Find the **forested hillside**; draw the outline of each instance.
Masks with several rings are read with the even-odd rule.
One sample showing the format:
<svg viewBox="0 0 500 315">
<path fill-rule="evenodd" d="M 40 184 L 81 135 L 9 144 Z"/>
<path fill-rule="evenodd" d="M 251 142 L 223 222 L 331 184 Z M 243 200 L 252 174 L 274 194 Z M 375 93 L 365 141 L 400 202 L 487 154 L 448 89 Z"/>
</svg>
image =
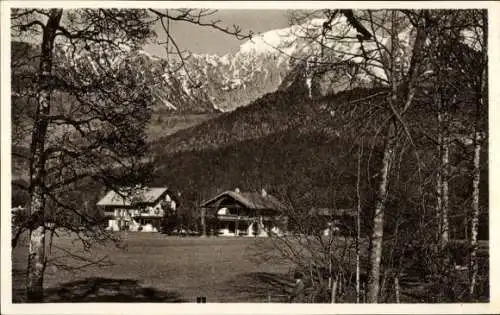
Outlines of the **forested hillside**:
<svg viewBox="0 0 500 315">
<path fill-rule="evenodd" d="M 357 160 L 352 158 L 359 149 L 361 138 L 359 132 L 363 127 L 359 115 L 368 113 L 385 99 L 385 89 L 357 89 L 343 92 L 314 100 L 309 99 L 299 88 L 267 94 L 251 104 L 154 142 L 152 146 L 155 158 L 155 174 L 151 184 L 174 187 L 185 195 L 183 199 L 194 211 L 197 204 L 219 192 L 230 189 L 259 190 L 263 188 L 297 207 L 305 209 L 312 207 L 356 207 Z M 436 159 L 432 151 L 435 144 L 428 137 L 435 125 L 434 121 L 428 118 L 429 109 L 426 97 L 422 94 L 417 108 L 412 114 L 413 137 L 419 153 L 418 161 L 410 144 L 398 158 L 398 183 L 391 187 L 389 207 L 395 215 L 401 207 L 410 213 L 419 211 L 413 203 L 418 197 L 418 183 L 417 172 L 423 179 L 433 175 Z M 375 139 L 376 133 L 367 133 L 363 146 L 365 151 L 361 169 L 363 204 L 367 209 L 372 205 L 378 179 L 377 166 L 381 158 L 381 142 Z M 457 216 L 462 218 L 466 210 L 461 206 L 470 194 L 467 159 L 460 161 L 471 148 L 457 143 L 458 150 L 453 158 L 460 164 L 454 171 L 454 179 L 451 183 L 451 203 Z M 483 151 L 481 185 L 483 209 L 487 209 L 488 191 L 487 151 Z M 339 116 L 347 108 L 355 109 L 348 118 Z M 463 234 L 463 229 L 456 227 L 457 236 Z M 426 166 L 419 170 L 419 163 Z M 371 216 L 367 211 L 366 218 Z"/>
</svg>

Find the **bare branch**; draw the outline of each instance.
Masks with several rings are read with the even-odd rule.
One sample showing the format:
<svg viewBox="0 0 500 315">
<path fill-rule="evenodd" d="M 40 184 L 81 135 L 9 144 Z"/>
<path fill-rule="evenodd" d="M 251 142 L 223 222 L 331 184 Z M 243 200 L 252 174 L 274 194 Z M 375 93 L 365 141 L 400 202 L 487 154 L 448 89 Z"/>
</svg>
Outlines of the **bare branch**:
<svg viewBox="0 0 500 315">
<path fill-rule="evenodd" d="M 243 34 L 243 31 L 237 25 L 233 25 L 233 28 L 225 27 L 219 25 L 220 21 L 215 20 L 208 22 L 204 22 L 203 18 L 210 16 L 216 13 L 218 11 L 211 10 L 178 9 L 179 15 L 171 15 L 169 12 L 165 13 L 159 11 L 155 9 L 149 9 L 152 13 L 156 14 L 160 18 L 165 18 L 176 21 L 180 21 L 198 25 L 203 27 L 207 27 L 212 28 L 227 34 L 235 37 L 240 40 L 247 39 L 251 39 L 252 33 Z"/>
</svg>

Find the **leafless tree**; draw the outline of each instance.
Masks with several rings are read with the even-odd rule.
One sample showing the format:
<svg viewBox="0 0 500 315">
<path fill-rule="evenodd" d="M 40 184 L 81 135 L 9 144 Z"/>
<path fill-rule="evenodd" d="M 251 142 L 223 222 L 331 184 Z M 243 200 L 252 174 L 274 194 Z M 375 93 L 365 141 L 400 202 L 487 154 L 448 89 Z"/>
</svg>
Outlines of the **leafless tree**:
<svg viewBox="0 0 500 315">
<path fill-rule="evenodd" d="M 472 194 L 471 229 L 470 282 L 469 293 L 472 298 L 476 289 L 478 273 L 478 237 L 479 225 L 480 203 L 479 197 L 480 193 L 481 155 L 482 146 L 487 142 L 487 130 L 488 90 L 488 14 L 486 10 L 472 10 L 464 12 L 461 17 L 460 24 L 461 28 L 456 32 L 455 36 L 468 44 L 472 49 L 465 50 L 461 50 L 457 57 L 458 61 L 464 71 L 474 74 L 471 79 L 471 86 L 475 93 L 475 103 L 473 131 L 473 149 L 472 182 Z M 477 62 L 471 62 L 472 59 Z"/>
<path fill-rule="evenodd" d="M 383 247 L 384 209 L 388 190 L 391 167 L 394 162 L 394 156 L 398 143 L 398 132 L 403 131 L 411 143 L 412 137 L 408 129 L 408 125 L 403 118 L 405 113 L 412 107 L 418 80 L 422 72 L 422 65 L 421 52 L 424 45 L 426 36 L 421 26 L 422 20 L 422 13 L 416 13 L 416 24 L 414 28 L 415 33 L 413 43 L 405 45 L 400 39 L 401 33 L 412 30 L 410 22 L 407 16 L 397 11 L 389 11 L 379 14 L 369 11 L 358 19 L 368 24 L 373 34 L 372 40 L 375 46 L 371 55 L 363 48 L 364 59 L 375 61 L 374 65 L 378 65 L 383 71 L 390 91 L 387 101 L 388 122 L 384 129 L 384 135 L 383 156 L 381 164 L 379 190 L 375 205 L 372 230 L 370 257 L 370 273 L 368 287 L 368 302 L 377 302 L 380 289 L 380 268 Z M 407 65 L 402 62 L 403 56 L 412 56 Z M 403 93 L 399 93 L 401 86 L 405 87 Z"/>
<path fill-rule="evenodd" d="M 31 149 L 28 158 L 30 169 L 30 223 L 30 240 L 26 290 L 28 301 L 39 302 L 43 300 L 43 276 L 46 264 L 45 239 L 47 224 L 46 207 L 49 200 L 60 207 L 69 209 L 83 219 L 87 218 L 61 198 L 62 192 L 83 179 L 91 177 L 109 183 L 117 169 L 130 171 L 134 169 L 145 147 L 141 130 L 148 118 L 147 90 L 125 64 L 113 66 L 112 62 L 124 49 L 131 48 L 143 42 L 151 35 L 150 24 L 146 21 L 144 12 L 139 10 L 83 10 L 65 11 L 61 9 L 40 10 L 32 9 L 14 9 L 11 15 L 13 36 L 26 37 L 39 41 L 40 53 L 38 57 L 39 66 L 28 89 L 31 93 L 27 98 L 33 98 L 34 108 L 31 137 Z M 58 95 L 66 95 L 69 102 L 67 107 L 55 103 Z M 92 222 L 88 222 L 86 231 L 95 236 Z M 62 223 L 63 227 L 77 232 L 77 226 Z M 69 66 L 63 65 L 63 59 Z"/>
<path fill-rule="evenodd" d="M 485 101 L 487 97 L 487 12 L 479 10 L 437 10 L 428 16 L 428 20 L 431 24 L 428 28 L 431 43 L 427 49 L 434 72 L 434 103 L 437 108 L 438 120 L 437 142 L 441 161 L 437 174 L 437 211 L 440 224 L 438 228 L 440 247 L 444 248 L 449 242 L 449 200 L 451 193 L 448 189 L 448 181 L 452 178 L 450 158 L 450 152 L 453 148 L 457 151 L 457 143 L 461 146 L 473 144 L 472 159 L 465 157 L 464 161 L 472 161 L 472 210 L 470 214 L 471 230 L 470 285 L 469 294 L 473 296 L 478 270 L 477 263 L 479 207 L 479 189 L 481 165 L 480 157 L 481 147 L 486 138 L 487 130 L 485 126 L 487 105 Z M 471 94 L 475 104 L 472 111 L 464 99 L 464 93 Z M 454 165 L 455 169 L 461 165 Z"/>
<path fill-rule="evenodd" d="M 377 302 L 381 290 L 380 285 L 384 287 L 386 277 L 380 282 L 380 268 L 384 235 L 384 209 L 387 199 L 389 185 L 396 161 L 395 156 L 402 153 L 403 144 L 408 144 L 415 155 L 420 186 L 428 180 L 422 175 L 424 166 L 419 156 L 421 153 L 415 142 L 417 134 L 422 135 L 422 121 L 416 118 L 412 111 L 418 98 L 422 99 L 422 93 L 431 90 L 435 91 L 434 105 L 438 114 L 438 149 L 440 160 L 437 184 L 437 201 L 441 223 L 438 229 L 442 245 L 449 241 L 449 181 L 451 177 L 450 166 L 450 145 L 457 137 L 454 125 L 461 119 L 456 117 L 468 116 L 468 110 L 460 98 L 468 87 L 459 85 L 465 81 L 456 76 L 459 72 L 474 76 L 474 69 L 464 67 L 473 63 L 474 49 L 465 49 L 463 31 L 475 30 L 477 35 L 472 38 L 482 39 L 481 25 L 485 24 L 468 17 L 473 11 L 461 11 L 449 12 L 428 10 L 402 11 L 383 10 L 377 11 L 356 12 L 355 16 L 373 35 L 368 39 L 357 38 L 361 45 L 360 49 L 350 49 L 344 55 L 349 55 L 354 60 L 361 55 L 363 74 L 376 77 L 389 91 L 382 116 L 387 120 L 382 124 L 383 154 L 379 176 L 379 190 L 375 205 L 370 254 L 370 273 L 368 291 L 368 302 Z M 477 214 L 474 227 L 477 228 L 479 185 L 479 155 L 480 147 L 476 143 L 473 188 L 473 213 Z M 483 103 L 485 84 L 479 79 L 474 78 L 478 99 L 477 121 L 481 121 L 484 111 Z M 335 53 L 338 48 L 334 45 L 328 46 L 321 42 L 323 49 L 321 54 Z M 424 191 L 420 190 L 421 208 L 425 213 Z M 434 80 L 435 89 L 429 89 L 428 82 L 430 76 Z M 480 143 L 484 134 L 479 132 L 473 136 Z M 399 289 L 399 277 L 396 272 L 395 282 Z M 480 39 L 470 45 L 481 46 Z M 477 239 L 473 242 L 472 247 L 477 249 Z M 455 118 L 451 117 L 451 108 L 455 108 L 454 113 Z M 478 274 L 472 263 L 472 274 Z M 432 224 L 433 220 L 422 224 Z M 473 258 L 476 264 L 475 255 L 473 250 Z M 468 55 L 460 57 L 464 52 Z M 485 74 L 478 76 L 484 78 Z"/>
<path fill-rule="evenodd" d="M 321 26 L 321 31 L 307 30 L 303 32 L 310 45 L 320 48 L 312 50 L 316 55 L 312 62 L 316 69 L 327 67 L 337 69 L 341 64 L 356 71 L 348 74 L 351 87 L 363 81 L 372 82 L 372 86 L 382 86 L 385 99 L 379 106 L 377 114 L 373 114 L 376 108 L 371 108 L 364 118 L 369 127 L 374 129 L 377 141 L 382 144 L 382 158 L 378 175 L 378 191 L 374 206 L 370 254 L 370 272 L 368 288 L 368 302 L 377 302 L 380 289 L 380 271 L 384 234 L 384 216 L 389 184 L 396 155 L 401 146 L 403 140 L 409 143 L 414 151 L 418 166 L 420 162 L 409 123 L 405 117 L 412 110 L 417 92 L 425 70 L 423 51 L 427 35 L 424 22 L 425 11 L 417 10 L 410 13 L 397 10 L 369 10 L 351 11 L 325 10 L 322 17 L 326 20 Z M 356 108 L 352 103 L 346 108 L 335 107 L 336 120 L 355 117 Z M 320 15 L 317 11 L 309 14 Z M 359 138 L 365 133 L 361 132 Z"/>
<path fill-rule="evenodd" d="M 43 280 L 48 256 L 46 250 L 46 232 L 61 229 L 72 231 L 82 242 L 86 249 L 96 242 L 117 239 L 103 229 L 93 217 L 82 211 L 77 192 L 86 183 L 93 182 L 126 195 L 134 191 L 122 191 L 123 187 L 147 182 L 151 164 L 147 156 L 148 147 L 145 136 L 145 128 L 151 114 L 151 78 L 133 69 L 134 52 L 155 35 L 151 29 L 155 23 L 163 23 L 167 20 L 176 20 L 216 29 L 237 36 L 242 32 L 237 27 L 233 30 L 223 28 L 218 21 L 204 21 L 206 17 L 213 15 L 216 11 L 198 10 L 174 10 L 164 13 L 157 10 L 135 9 L 12 9 L 11 14 L 11 31 L 14 41 L 28 41 L 32 45 L 20 45 L 30 51 L 28 56 L 19 51 L 18 59 L 13 56 L 12 71 L 14 80 L 13 108 L 27 106 L 27 112 L 13 110 L 15 126 L 22 126 L 15 140 L 31 142 L 29 152 L 21 156 L 29 166 L 29 217 L 19 228 L 13 240 L 13 246 L 24 228 L 30 232 L 26 293 L 28 302 L 41 302 L 43 298 Z M 167 37 L 171 40 L 181 60 L 185 57 L 173 40 L 172 34 L 165 29 Z M 79 220 L 69 220 L 74 216 Z"/>
<path fill-rule="evenodd" d="M 351 233 L 354 224 L 354 220 L 350 226 L 348 221 L 343 223 L 349 225 L 339 229 L 337 216 L 342 216 L 342 209 L 321 209 L 306 207 L 298 202 L 294 202 L 289 194 L 283 191 L 280 195 L 282 200 L 287 200 L 287 211 L 283 214 L 287 219 L 287 231 L 283 234 L 278 234 L 270 231 L 270 242 L 264 243 L 272 246 L 273 250 L 264 252 L 273 254 L 268 259 L 284 260 L 294 265 L 293 272 L 300 273 L 306 283 L 306 299 L 309 303 L 320 302 L 326 302 L 335 303 L 343 300 L 342 296 L 346 294 L 354 295 L 355 277 L 354 266 L 356 262 L 356 238 Z M 367 244 L 361 240 L 357 245 L 366 250 Z M 352 215 L 352 211 L 348 211 L 346 215 Z"/>
</svg>

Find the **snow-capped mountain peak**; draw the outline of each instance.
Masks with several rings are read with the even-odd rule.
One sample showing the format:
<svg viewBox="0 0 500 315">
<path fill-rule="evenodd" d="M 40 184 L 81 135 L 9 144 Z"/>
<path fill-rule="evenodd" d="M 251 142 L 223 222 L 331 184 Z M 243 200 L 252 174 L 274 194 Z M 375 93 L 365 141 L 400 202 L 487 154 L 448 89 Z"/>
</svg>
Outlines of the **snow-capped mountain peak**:
<svg viewBox="0 0 500 315">
<path fill-rule="evenodd" d="M 324 24 L 326 19 L 313 19 L 301 24 L 265 32 L 256 35 L 242 44 L 238 52 L 221 56 L 210 54 L 192 54 L 183 62 L 177 58 L 163 59 L 141 50 L 131 52 L 132 56 L 127 57 L 127 62 L 132 62 L 139 72 L 150 79 L 155 89 L 154 97 L 160 108 L 168 108 L 172 110 L 201 112 L 214 111 L 230 111 L 250 103 L 257 98 L 284 86 L 288 86 L 291 80 L 303 80 L 302 84 L 308 87 L 310 94 L 313 84 L 311 77 L 301 75 L 290 77 L 291 70 L 310 72 L 309 61 L 318 60 L 324 64 L 343 65 L 362 62 L 361 46 L 356 37 L 356 32 L 346 21 L 343 15 L 339 15 L 332 23 L 328 33 L 329 39 L 323 42 L 320 37 L 325 34 Z M 326 90 L 335 92 L 346 88 L 345 81 L 351 82 L 355 75 L 359 81 L 367 82 L 375 78 L 385 80 L 385 74 L 376 63 L 377 56 L 372 55 L 374 62 L 363 71 L 352 74 L 344 68 L 335 67 L 326 70 L 336 75 L 333 79 L 330 75 Z M 409 42 L 409 32 L 402 31 L 400 43 Z M 364 45 L 366 51 L 373 50 L 375 44 L 368 41 Z M 295 68 L 301 63 L 306 65 L 299 70 Z M 409 45 L 399 45 L 404 49 Z M 320 60 L 320 54 L 326 61 Z M 403 51 L 402 55 L 408 55 Z"/>
<path fill-rule="evenodd" d="M 239 54 L 271 54 L 275 55 L 286 54 L 293 54 L 301 46 L 299 43 L 299 39 L 304 38 L 312 34 L 320 32 L 322 26 L 326 19 L 313 19 L 301 25 L 295 25 L 285 28 L 272 30 L 255 35 L 240 46 Z"/>
</svg>

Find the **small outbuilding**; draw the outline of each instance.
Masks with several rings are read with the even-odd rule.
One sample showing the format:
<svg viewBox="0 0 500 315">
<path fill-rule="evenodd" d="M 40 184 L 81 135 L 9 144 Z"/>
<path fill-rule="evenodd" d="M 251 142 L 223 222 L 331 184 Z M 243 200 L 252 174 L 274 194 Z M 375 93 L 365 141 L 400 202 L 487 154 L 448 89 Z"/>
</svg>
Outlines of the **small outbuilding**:
<svg viewBox="0 0 500 315">
<path fill-rule="evenodd" d="M 339 232 L 342 234 L 346 234 L 353 233 L 353 229 L 355 228 L 355 221 L 357 214 L 355 209 L 349 208 L 344 209 L 334 208 L 311 208 L 309 211 L 309 217 L 316 227 L 322 229 L 323 235 L 328 236 L 332 232 Z"/>
</svg>

